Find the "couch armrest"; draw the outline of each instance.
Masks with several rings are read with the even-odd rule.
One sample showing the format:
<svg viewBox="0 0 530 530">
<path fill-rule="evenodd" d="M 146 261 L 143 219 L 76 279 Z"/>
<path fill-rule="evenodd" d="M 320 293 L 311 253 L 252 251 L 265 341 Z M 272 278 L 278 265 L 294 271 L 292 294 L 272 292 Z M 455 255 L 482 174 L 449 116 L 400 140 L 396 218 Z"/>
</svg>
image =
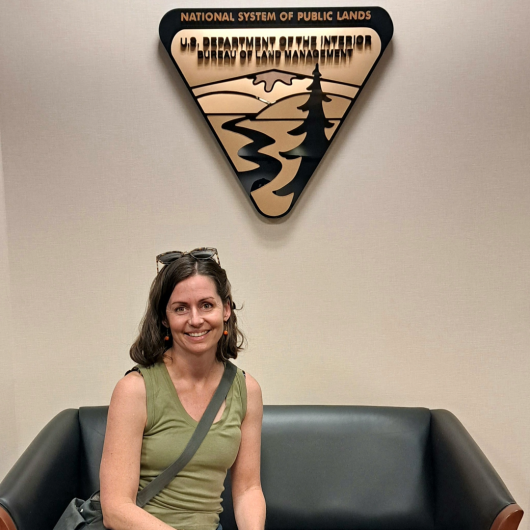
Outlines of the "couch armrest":
<svg viewBox="0 0 530 530">
<path fill-rule="evenodd" d="M 435 530 L 453 530 L 457 528 L 461 530 L 491 530 L 494 524 L 506 524 L 505 509 L 516 503 L 496 471 L 467 431 L 453 414 L 445 410 L 433 410 L 431 420 L 431 437 L 433 456 L 436 504 L 435 515 Z M 498 526 L 504 530 L 517 529 L 518 521 L 515 526 Z M 517 519 L 511 515 L 511 523 Z"/>
<path fill-rule="evenodd" d="M 17 530 L 17 529 L 11 517 L 7 511 L 3 508 L 0 505 L 0 530 Z"/>
<path fill-rule="evenodd" d="M 491 530 L 517 530 L 518 527 L 524 514 L 523 510 L 519 505 L 515 504 L 511 504 L 502 510 L 497 517 L 492 525 Z"/>
<path fill-rule="evenodd" d="M 60 413 L 48 423 L 21 456 L 0 484 L 0 506 L 8 513 L 18 530 L 52 530 L 69 501 L 76 495 L 79 469 L 78 459 L 80 440 L 78 416 L 78 409 L 68 409 Z"/>
</svg>

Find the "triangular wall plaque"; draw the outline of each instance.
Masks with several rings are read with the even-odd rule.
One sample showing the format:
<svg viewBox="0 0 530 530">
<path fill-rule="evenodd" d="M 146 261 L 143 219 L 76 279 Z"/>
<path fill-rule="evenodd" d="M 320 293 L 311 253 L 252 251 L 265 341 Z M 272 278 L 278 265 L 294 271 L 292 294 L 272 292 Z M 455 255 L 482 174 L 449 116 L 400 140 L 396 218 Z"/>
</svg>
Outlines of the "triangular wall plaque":
<svg viewBox="0 0 530 530">
<path fill-rule="evenodd" d="M 337 133 L 392 37 L 393 25 L 388 13 L 378 6 L 349 8 L 213 9 L 175 9 L 165 15 L 160 24 L 160 38 L 231 164 L 245 191 L 258 211 L 269 218 L 283 217 L 291 210 Z"/>
</svg>

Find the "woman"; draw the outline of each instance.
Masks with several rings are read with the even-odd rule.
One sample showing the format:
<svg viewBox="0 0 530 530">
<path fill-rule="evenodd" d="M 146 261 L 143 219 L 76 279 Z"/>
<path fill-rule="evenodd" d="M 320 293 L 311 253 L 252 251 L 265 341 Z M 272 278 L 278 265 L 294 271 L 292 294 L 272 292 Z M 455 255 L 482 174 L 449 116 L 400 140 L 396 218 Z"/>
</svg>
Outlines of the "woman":
<svg viewBox="0 0 530 530">
<path fill-rule="evenodd" d="M 188 252 L 169 252 L 156 257 L 163 266 L 151 286 L 148 305 L 137 339 L 131 349 L 131 358 L 140 365 L 118 382 L 111 399 L 101 467 L 101 500 L 105 526 L 112 530 L 216 530 L 219 519 L 221 495 L 226 471 L 230 467 L 234 511 L 239 530 L 264 530 L 265 504 L 260 481 L 260 447 L 263 406 L 260 388 L 256 380 L 239 369 L 231 388 L 209 432 L 192 460 L 166 488 L 142 509 L 135 505 L 137 493 L 175 460 L 183 450 L 221 380 L 225 361 L 236 358 L 244 339 L 238 328 L 230 287 L 225 271 L 220 266 L 217 250 L 203 248 Z"/>
</svg>

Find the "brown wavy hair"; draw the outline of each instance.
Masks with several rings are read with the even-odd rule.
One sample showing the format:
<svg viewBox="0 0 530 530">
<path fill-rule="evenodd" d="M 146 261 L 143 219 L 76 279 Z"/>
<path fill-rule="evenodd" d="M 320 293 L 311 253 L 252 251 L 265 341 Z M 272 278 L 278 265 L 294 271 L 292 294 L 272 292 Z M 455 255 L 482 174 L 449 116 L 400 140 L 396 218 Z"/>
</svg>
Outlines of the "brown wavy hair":
<svg viewBox="0 0 530 530">
<path fill-rule="evenodd" d="M 131 347 L 130 356 L 134 362 L 146 367 L 162 361 L 165 353 L 172 345 L 172 337 L 169 333 L 170 341 L 164 341 L 167 329 L 163 322 L 167 319 L 166 312 L 167 304 L 176 285 L 182 281 L 193 276 L 198 275 L 209 277 L 215 284 L 217 293 L 222 301 L 223 305 L 229 304 L 231 308 L 231 314 L 226 324 L 227 335 L 223 334 L 217 345 L 216 358 L 221 362 L 237 358 L 238 352 L 242 350 L 246 341 L 244 336 L 237 324 L 236 306 L 232 299 L 231 286 L 224 269 L 213 260 L 198 260 L 188 254 L 162 268 L 151 285 L 146 312 L 139 326 L 139 335 Z"/>
</svg>

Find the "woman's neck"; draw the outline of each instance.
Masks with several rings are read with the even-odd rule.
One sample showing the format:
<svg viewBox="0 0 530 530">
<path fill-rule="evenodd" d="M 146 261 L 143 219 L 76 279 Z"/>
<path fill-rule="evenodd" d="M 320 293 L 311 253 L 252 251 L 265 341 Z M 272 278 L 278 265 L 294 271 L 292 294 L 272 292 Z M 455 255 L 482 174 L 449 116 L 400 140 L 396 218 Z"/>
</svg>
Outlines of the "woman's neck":
<svg viewBox="0 0 530 530">
<path fill-rule="evenodd" d="M 176 378 L 197 381 L 205 381 L 218 372 L 221 364 L 217 359 L 215 355 L 207 355 L 197 356 L 187 354 L 170 349 L 166 352 L 164 361 L 168 369 Z"/>
</svg>

